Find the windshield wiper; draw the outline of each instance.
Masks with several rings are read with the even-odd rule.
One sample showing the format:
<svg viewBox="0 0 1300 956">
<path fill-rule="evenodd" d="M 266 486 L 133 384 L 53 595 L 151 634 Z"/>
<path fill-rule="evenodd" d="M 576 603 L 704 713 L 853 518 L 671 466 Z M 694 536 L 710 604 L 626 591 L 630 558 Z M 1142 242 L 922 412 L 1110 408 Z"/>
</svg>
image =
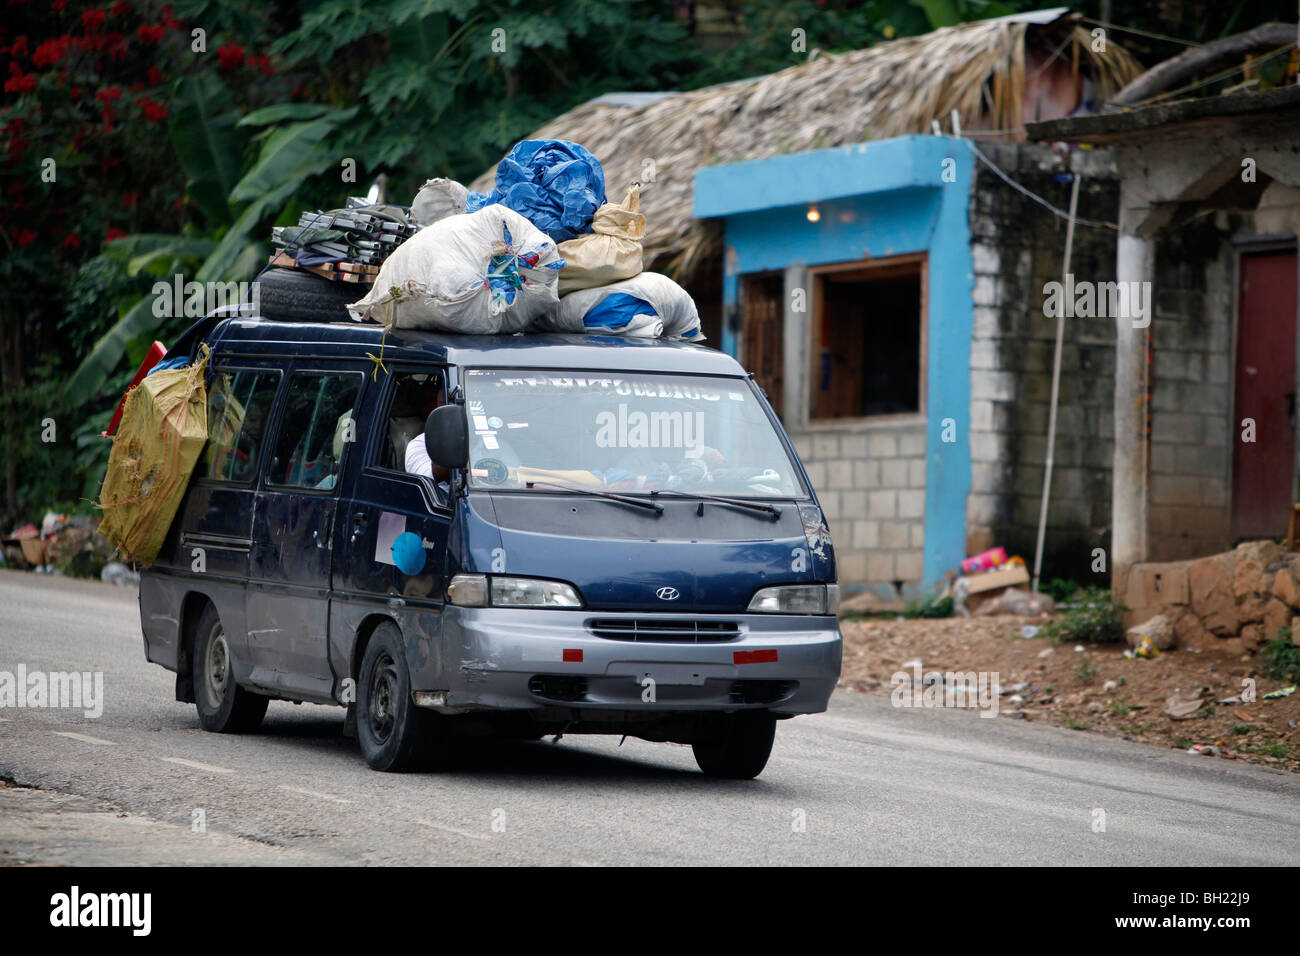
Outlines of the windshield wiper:
<svg viewBox="0 0 1300 956">
<path fill-rule="evenodd" d="M 543 480 L 525 481 L 526 488 L 532 488 L 536 485 L 544 485 L 573 493 L 595 496 L 656 511 L 656 515 L 661 515 L 664 510 L 663 506 L 651 501 L 597 490 L 578 487 Z"/>
<path fill-rule="evenodd" d="M 781 509 L 777 506 L 765 503 L 705 494 L 699 494 L 666 490 L 652 490 L 649 494 L 653 497 L 663 495 L 692 499 L 700 502 L 697 512 L 697 516 L 702 516 L 704 500 L 753 511 L 760 511 L 770 514 L 772 521 L 778 520 L 781 514 Z"/>
</svg>

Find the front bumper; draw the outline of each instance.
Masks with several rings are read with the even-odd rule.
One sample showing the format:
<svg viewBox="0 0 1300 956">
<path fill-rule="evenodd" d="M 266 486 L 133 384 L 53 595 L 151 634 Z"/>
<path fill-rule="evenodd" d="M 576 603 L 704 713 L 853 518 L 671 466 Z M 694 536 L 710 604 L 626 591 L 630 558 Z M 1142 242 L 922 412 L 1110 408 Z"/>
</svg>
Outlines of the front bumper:
<svg viewBox="0 0 1300 956">
<path fill-rule="evenodd" d="M 726 614 L 675 615 L 534 609 L 464 608 L 447 605 L 441 617 L 442 645 L 450 656 L 431 681 L 413 667 L 413 692 L 436 691 L 437 710 L 513 710 L 555 707 L 592 711 L 687 712 L 765 708 L 781 715 L 824 712 L 840 672 L 842 647 L 837 618 L 833 616 Z M 597 636 L 589 626 L 595 620 L 698 622 L 704 625 L 735 624 L 736 636 L 726 640 L 681 641 L 623 640 Z"/>
</svg>

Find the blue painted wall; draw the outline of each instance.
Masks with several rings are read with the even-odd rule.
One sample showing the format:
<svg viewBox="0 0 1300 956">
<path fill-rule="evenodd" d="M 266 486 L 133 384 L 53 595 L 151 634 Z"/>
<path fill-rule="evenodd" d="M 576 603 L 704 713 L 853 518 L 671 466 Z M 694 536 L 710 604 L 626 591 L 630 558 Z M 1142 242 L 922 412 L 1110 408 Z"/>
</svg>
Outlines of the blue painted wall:
<svg viewBox="0 0 1300 956">
<path fill-rule="evenodd" d="M 930 589 L 965 556 L 966 502 L 971 486 L 969 427 L 973 273 L 968 213 L 974 156 L 966 140 L 931 136 L 907 137 L 700 169 L 695 180 L 695 217 L 725 219 L 728 270 L 724 280 L 724 305 L 736 303 L 739 275 L 800 265 L 810 266 L 920 252 L 928 255 L 927 456 L 923 588 Z M 724 327 L 722 348 L 734 356 L 737 345 L 733 331 Z M 816 202 L 821 220 L 810 223 L 805 215 L 810 204 Z M 954 441 L 942 441 L 946 430 Z"/>
</svg>

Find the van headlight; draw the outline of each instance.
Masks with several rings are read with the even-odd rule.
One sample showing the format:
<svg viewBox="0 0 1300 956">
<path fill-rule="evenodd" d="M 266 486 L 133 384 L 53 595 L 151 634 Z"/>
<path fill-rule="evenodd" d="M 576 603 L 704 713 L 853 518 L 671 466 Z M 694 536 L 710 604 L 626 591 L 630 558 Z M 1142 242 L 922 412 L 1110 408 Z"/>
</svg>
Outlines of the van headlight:
<svg viewBox="0 0 1300 956">
<path fill-rule="evenodd" d="M 581 608 L 583 603 L 575 588 L 567 583 L 541 579 L 473 574 L 458 574 L 453 577 L 447 588 L 448 601 L 457 606 L 476 607 L 494 606 L 514 607 Z"/>
<path fill-rule="evenodd" d="M 835 584 L 776 586 L 761 589 L 755 593 L 748 606 L 748 611 L 762 613 L 827 615 L 837 613 L 839 606 L 839 587 Z"/>
</svg>

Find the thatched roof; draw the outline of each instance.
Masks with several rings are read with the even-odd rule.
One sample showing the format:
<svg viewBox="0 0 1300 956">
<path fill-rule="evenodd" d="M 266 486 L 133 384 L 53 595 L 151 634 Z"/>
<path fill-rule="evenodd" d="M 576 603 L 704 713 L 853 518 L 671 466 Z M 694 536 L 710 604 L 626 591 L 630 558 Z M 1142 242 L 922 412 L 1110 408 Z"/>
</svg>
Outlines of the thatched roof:
<svg viewBox="0 0 1300 956">
<path fill-rule="evenodd" d="M 805 63 L 768 75 L 663 97 L 603 97 L 578 106 L 530 134 L 530 139 L 557 138 L 581 143 L 603 162 L 610 201 L 618 201 L 629 182 L 642 180 L 652 160 L 655 179 L 643 183 L 642 208 L 647 217 L 646 261 L 659 260 L 657 268 L 688 274 L 702 255 L 716 251 L 717 231 L 692 218 L 694 173 L 701 167 L 930 131 L 934 118 L 948 128 L 950 112 L 956 108 L 964 129 L 1001 130 L 1023 140 L 1027 42 L 1091 78 L 1103 96 L 1110 96 L 1143 70 L 1134 58 L 1108 39 L 1105 53 L 1094 52 L 1092 38 L 1073 15 L 1041 25 L 1013 17 L 964 24 L 847 53 L 827 55 L 814 50 Z M 480 191 L 491 189 L 493 170 L 486 171 L 471 186 Z"/>
</svg>

